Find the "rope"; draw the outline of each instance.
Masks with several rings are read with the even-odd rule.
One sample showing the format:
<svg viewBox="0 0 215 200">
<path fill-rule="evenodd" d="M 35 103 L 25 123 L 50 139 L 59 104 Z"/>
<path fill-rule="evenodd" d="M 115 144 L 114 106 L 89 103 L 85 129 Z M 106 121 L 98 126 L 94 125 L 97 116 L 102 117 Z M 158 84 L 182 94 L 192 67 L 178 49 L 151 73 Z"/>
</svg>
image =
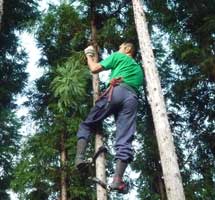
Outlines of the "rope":
<svg viewBox="0 0 215 200">
<path fill-rule="evenodd" d="M 110 81 L 110 85 L 109 86 L 105 91 L 100 97 L 101 98 L 108 94 L 108 103 L 112 102 L 111 101 L 114 87 L 118 85 L 123 81 L 122 77 L 118 77 L 120 78 L 114 78 Z"/>
</svg>

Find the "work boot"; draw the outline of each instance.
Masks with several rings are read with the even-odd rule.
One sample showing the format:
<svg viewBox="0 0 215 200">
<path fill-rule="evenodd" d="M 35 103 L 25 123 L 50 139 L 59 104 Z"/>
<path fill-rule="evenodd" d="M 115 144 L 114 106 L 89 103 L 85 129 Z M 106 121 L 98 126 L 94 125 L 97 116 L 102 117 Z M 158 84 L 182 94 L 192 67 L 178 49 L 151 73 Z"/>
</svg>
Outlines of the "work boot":
<svg viewBox="0 0 215 200">
<path fill-rule="evenodd" d="M 114 190 L 120 193 L 127 194 L 129 189 L 129 188 L 128 184 L 123 181 L 122 178 L 118 177 L 114 177 L 113 180 L 113 181 L 110 186 L 111 190 Z"/>
<path fill-rule="evenodd" d="M 86 166 L 87 162 L 85 160 L 85 153 L 87 145 L 87 140 L 82 138 L 80 138 L 77 143 L 77 149 L 75 161 L 75 165 L 78 170 L 81 170 Z"/>
<path fill-rule="evenodd" d="M 124 194 L 128 193 L 128 186 L 122 179 L 123 175 L 128 164 L 128 163 L 121 160 L 117 160 L 115 172 L 113 179 L 113 181 L 110 186 L 110 187 L 112 190 L 116 190 L 121 193 L 125 193 Z"/>
</svg>

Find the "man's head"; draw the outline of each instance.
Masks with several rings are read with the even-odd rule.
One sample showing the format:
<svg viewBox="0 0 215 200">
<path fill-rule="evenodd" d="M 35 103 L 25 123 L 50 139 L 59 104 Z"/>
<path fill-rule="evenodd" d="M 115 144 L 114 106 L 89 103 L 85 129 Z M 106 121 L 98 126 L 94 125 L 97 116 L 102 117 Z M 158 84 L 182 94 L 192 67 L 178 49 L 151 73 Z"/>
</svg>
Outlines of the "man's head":
<svg viewBox="0 0 215 200">
<path fill-rule="evenodd" d="M 134 57 L 135 55 L 135 48 L 133 44 L 129 42 L 126 42 L 122 43 L 119 47 L 119 52 L 123 53 L 129 56 Z"/>
</svg>

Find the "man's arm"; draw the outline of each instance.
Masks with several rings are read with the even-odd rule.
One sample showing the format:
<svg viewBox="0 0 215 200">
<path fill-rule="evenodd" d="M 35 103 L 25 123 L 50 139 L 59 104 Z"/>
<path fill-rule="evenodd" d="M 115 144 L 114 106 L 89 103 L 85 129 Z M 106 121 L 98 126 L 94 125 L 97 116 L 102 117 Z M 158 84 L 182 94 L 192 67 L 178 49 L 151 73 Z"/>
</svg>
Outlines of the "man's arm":
<svg viewBox="0 0 215 200">
<path fill-rule="evenodd" d="M 98 63 L 94 61 L 94 57 L 89 55 L 86 55 L 87 59 L 87 61 L 89 68 L 92 73 L 98 73 L 102 71 L 103 70 L 102 66 Z"/>
</svg>

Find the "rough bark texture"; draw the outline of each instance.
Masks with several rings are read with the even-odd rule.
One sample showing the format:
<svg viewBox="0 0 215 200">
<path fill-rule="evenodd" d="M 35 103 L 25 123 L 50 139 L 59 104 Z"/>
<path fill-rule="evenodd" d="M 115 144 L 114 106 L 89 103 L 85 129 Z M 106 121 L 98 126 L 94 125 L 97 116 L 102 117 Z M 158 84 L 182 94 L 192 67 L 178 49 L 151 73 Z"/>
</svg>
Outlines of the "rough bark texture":
<svg viewBox="0 0 215 200">
<path fill-rule="evenodd" d="M 96 160 L 96 176 L 97 178 L 105 183 L 106 183 L 106 177 L 105 160 L 105 156 L 103 152 L 102 154 L 100 154 Z M 92 18 L 91 23 L 92 41 L 93 45 L 96 50 L 98 50 L 98 46 L 96 38 L 96 29 L 94 13 L 95 13 L 93 2 L 91 6 Z M 95 105 L 95 101 L 99 98 L 99 92 L 100 94 L 99 87 L 99 75 L 97 74 L 93 74 L 93 90 L 94 94 L 93 99 L 94 97 L 94 103 Z M 99 147 L 103 146 L 103 138 L 101 130 L 98 130 L 96 134 L 95 141 L 95 151 L 97 152 L 99 148 Z M 107 200 L 107 191 L 102 187 L 98 184 L 97 185 L 97 200 Z M 96 56 L 96 60 L 94 61 L 98 62 L 98 54 Z"/>
<path fill-rule="evenodd" d="M 67 158 L 66 154 L 65 143 L 65 133 L 62 132 L 61 135 L 61 144 L 60 142 L 61 148 L 60 158 L 61 160 L 61 198 L 59 199 L 63 200 L 67 200 L 67 180 L 66 182 L 67 176 L 65 167 Z"/>
<path fill-rule="evenodd" d="M 3 0 L 0 0 L 0 31 L 1 29 L 2 20 L 3 12 Z"/>
<path fill-rule="evenodd" d="M 148 100 L 151 107 L 156 134 L 159 150 L 161 161 L 165 184 L 168 200 L 184 200 L 185 198 L 182 182 L 174 146 L 173 139 L 171 132 L 170 127 L 168 120 L 166 109 L 160 83 L 158 72 L 155 65 L 155 61 L 150 40 L 147 24 L 143 8 L 142 2 L 139 0 L 132 0 L 135 20 L 139 41 L 140 48 L 143 62 L 143 66 L 147 85 L 148 95 Z"/>
</svg>

